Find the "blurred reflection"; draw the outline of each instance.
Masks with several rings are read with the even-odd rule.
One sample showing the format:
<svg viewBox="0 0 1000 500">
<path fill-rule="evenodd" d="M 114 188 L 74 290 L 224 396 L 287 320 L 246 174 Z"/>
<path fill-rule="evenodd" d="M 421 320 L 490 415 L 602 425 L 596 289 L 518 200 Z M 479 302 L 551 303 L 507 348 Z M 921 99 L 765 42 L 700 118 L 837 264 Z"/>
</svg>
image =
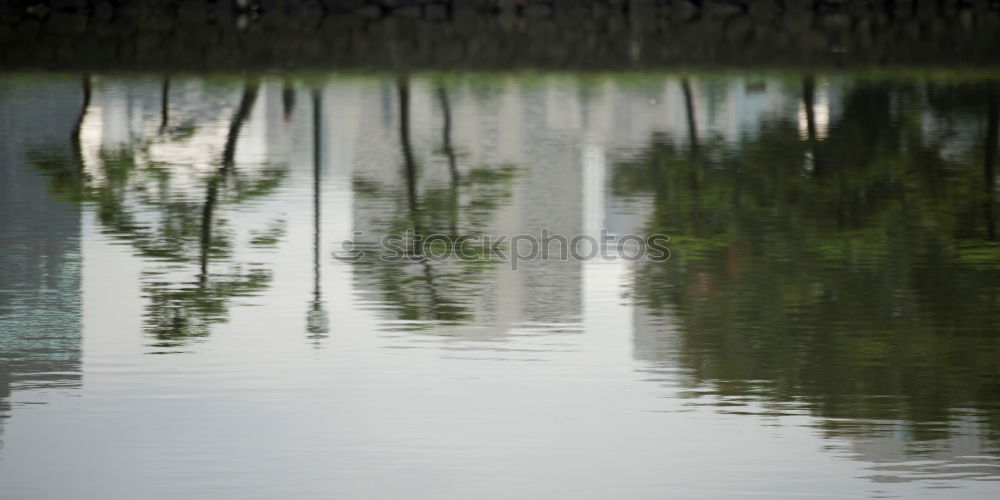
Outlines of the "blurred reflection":
<svg viewBox="0 0 1000 500">
<path fill-rule="evenodd" d="M 443 178 L 437 176 L 437 165 L 425 170 L 416 152 L 411 133 L 411 85 L 408 76 L 400 76 L 396 82 L 398 121 L 398 139 L 401 167 L 398 175 L 388 175 L 377 179 L 360 175 L 354 179 L 362 210 L 368 199 L 373 206 L 388 202 L 393 206 L 382 208 L 363 233 L 359 246 L 371 248 L 384 236 L 412 233 L 412 240 L 405 243 L 411 262 L 387 262 L 372 254 L 357 263 L 360 279 L 375 283 L 384 298 L 397 311 L 398 319 L 407 321 L 411 328 L 422 329 L 431 325 L 425 322 L 456 324 L 474 320 L 473 309 L 485 286 L 484 273 L 493 263 L 454 259 L 442 260 L 422 255 L 423 247 L 419 242 L 433 235 L 442 235 L 440 252 L 446 252 L 459 235 L 482 235 L 500 207 L 511 196 L 510 187 L 516 176 L 516 168 L 511 165 L 468 167 L 461 173 L 451 137 L 451 111 L 447 88 L 439 85 L 436 90 L 438 112 L 442 115 L 440 142 L 435 144 L 436 156 L 444 156 L 448 174 Z"/>
<path fill-rule="evenodd" d="M 358 121 L 359 136 L 377 138 L 377 143 L 362 141 L 354 156 L 354 230 L 360 235 L 354 242 L 359 249 L 372 249 L 385 235 L 413 233 L 413 240 L 436 237 L 435 255 L 446 253 L 457 238 L 540 233 L 543 228 L 553 234 L 575 235 L 585 227 L 582 169 L 583 162 L 581 124 L 568 110 L 580 111 L 578 96 L 569 86 L 526 82 L 511 77 L 437 76 L 416 79 L 402 74 L 392 82 L 381 80 L 381 98 L 363 101 L 370 111 Z M 511 341 L 515 336 L 537 333 L 580 333 L 582 310 L 582 262 L 553 260 L 527 262 L 515 273 L 506 263 L 484 260 L 429 258 L 421 253 L 428 250 L 409 242 L 410 262 L 383 262 L 373 253 L 354 264 L 355 288 L 383 318 L 383 327 L 391 331 L 420 331 L 456 341 Z M 498 343 L 464 346 L 471 350 L 510 350 Z M 398 151 L 388 152 L 384 144 L 392 144 Z M 478 250 L 472 246 L 465 246 L 466 253 Z"/>
<path fill-rule="evenodd" d="M 46 181 L 27 160 L 26 151 L 39 143 L 54 142 L 53 150 L 68 157 L 74 153 L 67 139 L 73 132 L 80 104 L 79 82 L 67 79 L 52 79 L 29 87 L 0 81 L 0 236 L 0 357 L 0 435 L 11 408 L 12 401 L 20 391 L 21 403 L 34 403 L 43 400 L 38 392 L 27 395 L 28 391 L 80 387 L 81 353 L 80 211 L 76 204 L 51 197 Z"/>
<path fill-rule="evenodd" d="M 83 105 L 71 137 L 74 159 L 59 155 L 56 147 L 29 151 L 29 159 L 49 177 L 54 192 L 68 200 L 92 207 L 105 234 L 131 246 L 147 262 L 141 286 L 146 299 L 145 330 L 157 339 L 155 346 L 167 348 L 181 346 L 190 338 L 207 336 L 211 324 L 224 321 L 232 298 L 257 294 L 268 286 L 272 274 L 260 264 L 240 262 L 234 255 L 237 234 L 228 226 L 227 215 L 231 208 L 273 192 L 285 175 L 285 167 L 268 165 L 237 168 L 236 153 L 240 134 L 253 109 L 260 85 L 256 82 L 245 83 L 238 102 L 213 160 L 210 143 L 223 127 L 208 117 L 223 110 L 226 104 L 211 102 L 195 102 L 198 115 L 172 125 L 170 119 L 169 80 L 163 79 L 159 127 L 151 128 L 142 112 L 146 94 L 139 89 L 127 89 L 124 96 L 112 85 L 101 90 L 98 100 L 91 98 L 95 84 L 88 76 L 82 82 Z"/>
<path fill-rule="evenodd" d="M 1000 247 L 996 240 L 996 165 L 1000 122 L 997 84 L 928 82 L 902 76 L 891 81 L 813 75 L 772 77 L 627 75 L 605 76 L 398 75 L 354 79 L 234 81 L 161 76 L 123 81 L 91 75 L 62 81 L 58 116 L 21 120 L 38 125 L 3 143 L 5 157 L 14 161 L 4 198 L 4 266 L 22 271 L 0 289 L 5 363 L 0 369 L 4 387 L 30 372 L 72 384 L 79 378 L 79 206 L 105 236 L 126 246 L 140 261 L 144 327 L 161 353 L 187 346 L 227 321 L 234 306 L 246 297 L 263 297 L 273 329 L 305 319 L 305 336 L 317 346 L 348 338 L 362 324 L 345 356 L 382 356 L 362 348 L 370 343 L 490 355 L 490 360 L 558 360 L 553 378 L 598 377 L 591 368 L 619 368 L 623 385 L 642 377 L 679 390 L 649 391 L 674 397 L 708 418 L 733 415 L 802 416 L 839 451 L 869 465 L 872 481 L 962 477 L 995 480 L 1000 426 Z M 538 234 L 543 228 L 553 234 L 666 233 L 673 258 L 661 264 L 549 261 L 525 262 L 517 272 L 498 262 L 429 259 L 420 245 L 407 246 L 411 262 L 387 262 L 371 256 L 350 265 L 329 260 L 330 245 L 354 234 L 357 248 L 371 248 L 385 235 L 446 236 Z M 620 361 L 592 353 L 595 363 L 574 356 L 592 347 L 613 348 L 624 342 Z M 17 322 L 45 325 L 35 309 L 46 311 L 45 336 L 6 327 Z M 29 115 L 13 90 L 4 115 Z M 659 401 L 631 399 L 624 412 L 643 413 Z"/>
<path fill-rule="evenodd" d="M 646 230 L 671 234 L 672 260 L 665 264 L 641 264 L 634 273 L 637 303 L 636 357 L 647 362 L 651 373 L 686 373 L 680 384 L 692 398 L 725 411 L 789 415 L 804 410 L 820 417 L 824 434 L 852 439 L 855 451 L 866 460 L 958 459 L 996 453 L 1000 422 L 1000 248 L 995 241 L 995 163 L 997 144 L 997 84 L 840 82 L 828 104 L 837 110 L 824 134 L 817 133 L 815 105 L 818 81 L 806 76 L 802 94 L 808 125 L 804 140 L 791 118 L 765 121 L 760 133 L 731 142 L 707 139 L 687 152 L 667 135 L 654 136 L 644 150 L 616 164 L 612 184 L 617 197 L 651 199 Z M 908 467 L 880 469 L 875 478 L 903 478 Z M 997 475 L 995 460 L 990 468 L 968 465 L 983 475 Z M 911 467 L 925 471 L 948 466 L 932 463 Z"/>
<path fill-rule="evenodd" d="M 312 90 L 313 112 L 313 190 L 312 194 L 313 204 L 313 297 L 307 315 L 307 330 L 311 333 L 310 338 L 317 341 L 325 337 L 329 330 L 329 318 L 324 306 L 322 297 L 321 274 L 322 265 L 321 260 L 321 175 L 323 162 L 322 155 L 322 98 L 319 90 Z M 289 119 L 294 103 L 294 92 L 287 84 L 283 91 L 284 115 L 285 121 Z"/>
</svg>

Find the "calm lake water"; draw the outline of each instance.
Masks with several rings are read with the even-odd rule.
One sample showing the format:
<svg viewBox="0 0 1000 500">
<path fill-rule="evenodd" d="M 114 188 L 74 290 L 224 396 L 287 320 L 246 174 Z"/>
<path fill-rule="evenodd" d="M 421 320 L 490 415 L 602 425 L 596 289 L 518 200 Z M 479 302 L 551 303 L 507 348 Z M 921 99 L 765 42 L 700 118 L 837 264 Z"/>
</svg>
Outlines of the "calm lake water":
<svg viewBox="0 0 1000 500">
<path fill-rule="evenodd" d="M 0 75 L 0 499 L 334 498 L 806 498 L 997 498 L 1000 494 L 1000 195 L 996 180 L 1000 85 L 977 75 L 733 73 L 657 74 L 298 74 L 255 77 L 136 74 L 38 74 Z M 382 236 L 399 233 L 494 236 L 541 232 L 566 235 L 669 235 L 670 260 L 541 258 L 512 265 L 495 259 L 343 259 L 345 249 L 373 249 Z"/>
</svg>

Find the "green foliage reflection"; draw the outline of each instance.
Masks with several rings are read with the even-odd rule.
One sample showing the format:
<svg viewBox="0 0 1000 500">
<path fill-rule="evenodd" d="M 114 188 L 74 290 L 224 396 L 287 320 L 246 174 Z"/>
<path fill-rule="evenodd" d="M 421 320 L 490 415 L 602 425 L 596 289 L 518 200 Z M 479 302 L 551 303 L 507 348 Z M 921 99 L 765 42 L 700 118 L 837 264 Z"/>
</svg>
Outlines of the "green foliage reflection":
<svg viewBox="0 0 1000 500">
<path fill-rule="evenodd" d="M 824 138 L 817 135 L 810 123 L 805 138 L 794 120 L 769 120 L 759 133 L 732 144 L 710 139 L 688 148 L 667 137 L 654 137 L 639 157 L 617 164 L 612 182 L 618 196 L 650 198 L 653 207 L 647 230 L 671 235 L 671 262 L 642 264 L 635 276 L 636 300 L 664 322 L 676 324 L 679 343 L 637 353 L 659 364 L 676 358 L 691 374 L 691 386 L 723 397 L 758 397 L 778 409 L 807 407 L 816 414 L 835 419 L 899 419 L 915 423 L 915 439 L 929 439 L 948 434 L 947 422 L 963 412 L 985 415 L 993 432 L 1000 432 L 1000 246 L 995 239 L 998 94 L 996 84 L 937 85 L 859 81 L 850 86 Z M 803 102 L 809 106 L 809 80 L 805 81 Z M 831 419 L 830 432 L 843 430 Z"/>
</svg>

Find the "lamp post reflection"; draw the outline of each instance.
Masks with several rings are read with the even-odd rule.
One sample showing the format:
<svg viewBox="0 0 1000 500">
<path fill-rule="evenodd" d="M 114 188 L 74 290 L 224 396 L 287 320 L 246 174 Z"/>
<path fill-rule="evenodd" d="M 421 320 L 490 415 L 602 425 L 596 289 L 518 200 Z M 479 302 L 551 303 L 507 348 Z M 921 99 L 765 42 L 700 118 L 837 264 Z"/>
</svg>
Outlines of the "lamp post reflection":
<svg viewBox="0 0 1000 500">
<path fill-rule="evenodd" d="M 307 315 L 307 329 L 310 334 L 309 338 L 317 342 L 326 337 L 329 331 L 329 316 L 323 305 L 321 286 L 321 204 L 322 142 L 322 96 L 319 89 L 314 89 L 312 93 L 313 115 L 313 258 L 313 297 Z M 290 101 L 286 96 L 286 102 Z"/>
</svg>

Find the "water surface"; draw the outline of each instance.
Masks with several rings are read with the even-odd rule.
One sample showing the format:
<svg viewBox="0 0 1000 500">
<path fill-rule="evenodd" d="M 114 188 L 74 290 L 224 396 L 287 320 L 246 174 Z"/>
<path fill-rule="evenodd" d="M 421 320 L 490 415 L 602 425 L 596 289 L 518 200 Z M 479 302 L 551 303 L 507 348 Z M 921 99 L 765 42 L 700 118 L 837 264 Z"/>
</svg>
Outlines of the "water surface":
<svg viewBox="0 0 1000 500">
<path fill-rule="evenodd" d="M 897 497 L 994 498 L 1000 491 L 1000 259 L 996 173 L 1000 86 L 979 75 L 723 73 L 671 74 L 432 73 L 409 75 L 298 74 L 262 76 L 6 74 L 0 81 L 0 388 L 0 498 L 191 498 L 550 497 L 558 498 Z M 669 234 L 671 258 L 665 262 L 606 259 L 504 262 L 337 260 L 346 240 L 363 250 L 394 233 L 492 235 L 537 234 L 542 230 L 567 235 Z"/>
</svg>

